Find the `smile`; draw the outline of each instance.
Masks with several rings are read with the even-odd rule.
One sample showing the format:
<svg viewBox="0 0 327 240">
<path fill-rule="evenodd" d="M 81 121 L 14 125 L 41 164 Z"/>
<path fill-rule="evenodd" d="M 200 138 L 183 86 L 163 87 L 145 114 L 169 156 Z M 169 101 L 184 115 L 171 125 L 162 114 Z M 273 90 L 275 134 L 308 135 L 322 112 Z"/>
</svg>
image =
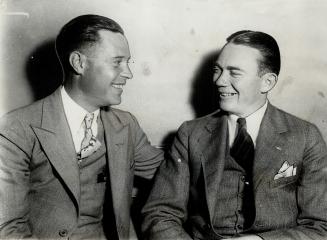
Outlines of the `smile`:
<svg viewBox="0 0 327 240">
<path fill-rule="evenodd" d="M 236 93 L 220 93 L 219 96 L 222 97 L 230 97 L 236 95 Z"/>
<path fill-rule="evenodd" d="M 113 87 L 119 89 L 123 89 L 124 84 L 112 84 Z"/>
</svg>

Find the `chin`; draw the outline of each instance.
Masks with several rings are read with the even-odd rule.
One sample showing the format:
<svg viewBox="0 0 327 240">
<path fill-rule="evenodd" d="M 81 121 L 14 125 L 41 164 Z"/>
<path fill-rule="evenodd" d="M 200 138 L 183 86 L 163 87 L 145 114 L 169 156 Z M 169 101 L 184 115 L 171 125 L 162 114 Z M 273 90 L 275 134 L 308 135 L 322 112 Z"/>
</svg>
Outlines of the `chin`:
<svg viewBox="0 0 327 240">
<path fill-rule="evenodd" d="M 106 105 L 107 106 L 118 105 L 120 104 L 122 99 L 121 100 L 121 96 L 118 96 L 120 95 L 109 93 L 111 94 L 108 94 L 102 97 L 102 103 Z"/>
<path fill-rule="evenodd" d="M 232 106 L 231 105 L 231 104 L 220 102 L 220 109 L 227 112 L 233 112 L 234 107 Z"/>
<path fill-rule="evenodd" d="M 121 103 L 121 99 L 117 99 L 109 101 L 107 103 L 108 106 L 115 105 L 119 105 Z"/>
</svg>

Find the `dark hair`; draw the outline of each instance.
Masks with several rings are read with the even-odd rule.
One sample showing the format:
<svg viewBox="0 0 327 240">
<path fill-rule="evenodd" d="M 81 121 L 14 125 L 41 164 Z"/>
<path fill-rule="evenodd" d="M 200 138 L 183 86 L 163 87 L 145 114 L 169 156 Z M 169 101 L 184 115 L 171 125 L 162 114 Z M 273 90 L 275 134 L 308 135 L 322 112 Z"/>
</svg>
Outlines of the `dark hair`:
<svg viewBox="0 0 327 240">
<path fill-rule="evenodd" d="M 227 38 L 227 42 L 239 45 L 243 45 L 251 47 L 259 50 L 262 56 L 262 59 L 259 64 L 259 74 L 264 74 L 270 72 L 274 73 L 278 75 L 280 71 L 281 60 L 280 59 L 280 53 L 278 45 L 275 39 L 271 36 L 265 33 L 257 31 L 244 30 L 240 31 L 234 33 Z"/>
<path fill-rule="evenodd" d="M 75 18 L 71 20 L 66 24 L 62 28 L 57 37 L 55 45 L 57 54 L 63 66 L 64 70 L 70 69 L 69 60 L 69 56 L 71 52 L 80 48 L 88 45 L 90 46 L 96 42 L 100 41 L 99 30 L 108 30 L 112 32 L 124 34 L 124 32 L 120 25 L 113 20 L 103 16 L 95 15 L 82 15 Z"/>
</svg>

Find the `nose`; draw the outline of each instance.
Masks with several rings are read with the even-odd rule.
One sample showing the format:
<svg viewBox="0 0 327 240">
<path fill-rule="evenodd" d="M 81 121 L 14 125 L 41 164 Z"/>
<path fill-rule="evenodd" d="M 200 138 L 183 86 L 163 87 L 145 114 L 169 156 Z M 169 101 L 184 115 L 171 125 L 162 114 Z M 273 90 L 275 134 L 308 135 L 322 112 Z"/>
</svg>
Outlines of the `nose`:
<svg viewBox="0 0 327 240">
<path fill-rule="evenodd" d="M 224 72 L 221 72 L 220 75 L 216 74 L 214 74 L 214 80 L 215 84 L 219 87 L 226 86 L 228 85 L 227 73 L 226 75 Z"/>
<path fill-rule="evenodd" d="M 126 64 L 125 68 L 124 66 L 122 73 L 121 71 L 121 76 L 122 76 L 127 79 L 132 79 L 133 77 L 132 71 L 131 71 L 130 67 Z"/>
</svg>

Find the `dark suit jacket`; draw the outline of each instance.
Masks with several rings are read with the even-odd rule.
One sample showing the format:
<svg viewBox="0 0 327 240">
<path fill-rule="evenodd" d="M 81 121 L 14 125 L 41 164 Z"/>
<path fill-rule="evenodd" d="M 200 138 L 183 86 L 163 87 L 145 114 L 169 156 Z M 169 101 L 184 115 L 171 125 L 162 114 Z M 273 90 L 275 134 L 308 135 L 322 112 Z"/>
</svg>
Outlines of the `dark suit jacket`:
<svg viewBox="0 0 327 240">
<path fill-rule="evenodd" d="M 13 111 L 2 118 L 0 128 L 0 238 L 36 237 L 41 238 L 59 238 L 63 236 L 69 236 L 77 226 L 77 217 L 79 213 L 80 196 L 79 173 L 75 151 L 69 127 L 63 110 L 63 106 L 59 89 L 51 95 L 26 107 Z M 109 161 L 110 185 L 113 198 L 113 208 L 118 234 L 121 240 L 129 237 L 130 225 L 130 209 L 134 174 L 146 178 L 152 178 L 163 157 L 162 152 L 150 145 L 147 138 L 134 117 L 130 113 L 111 108 L 107 108 L 100 111 L 100 115 L 104 126 L 106 147 Z"/>
<path fill-rule="evenodd" d="M 284 240 L 290 240 L 327 239 L 327 156 L 326 145 L 316 127 L 308 122 L 299 119 L 276 108 L 269 104 L 261 124 L 257 140 L 253 174 L 256 216 L 251 231 L 265 239 Z M 190 234 L 193 238 L 206 239 L 219 236 L 213 229 L 212 220 L 215 214 L 216 196 L 220 190 L 220 182 L 224 168 L 228 131 L 226 114 L 222 112 L 217 112 L 208 116 L 184 123 L 180 128 L 173 144 L 171 152 L 171 158 L 162 164 L 156 177 L 153 189 L 143 211 L 145 218 L 143 229 L 150 239 L 190 239 L 183 226 L 187 219 L 191 227 Z M 285 161 L 297 166 L 297 172 L 295 176 L 274 180 L 274 177 Z"/>
</svg>

